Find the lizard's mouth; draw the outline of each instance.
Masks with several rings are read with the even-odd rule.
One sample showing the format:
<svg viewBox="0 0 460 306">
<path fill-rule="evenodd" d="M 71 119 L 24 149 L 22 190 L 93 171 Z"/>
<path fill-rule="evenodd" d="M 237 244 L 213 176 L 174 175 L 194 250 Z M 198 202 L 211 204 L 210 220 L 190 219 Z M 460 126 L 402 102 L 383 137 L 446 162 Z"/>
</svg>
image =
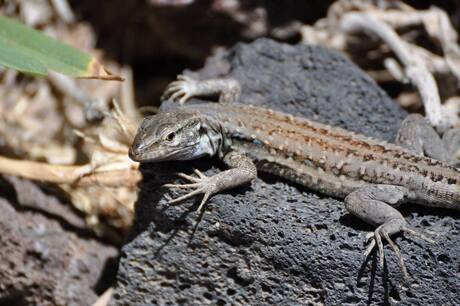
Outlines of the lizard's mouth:
<svg viewBox="0 0 460 306">
<path fill-rule="evenodd" d="M 165 152 L 161 152 L 161 153 L 156 150 L 148 149 L 143 147 L 139 148 L 132 146 L 129 151 L 129 156 L 133 161 L 142 162 L 157 162 L 161 161 L 168 160 L 167 156 L 169 155 Z"/>
<path fill-rule="evenodd" d="M 142 162 L 158 162 L 176 160 L 189 160 L 188 154 L 186 149 L 179 150 L 167 149 L 154 149 L 147 146 L 143 146 L 137 147 L 133 145 L 129 151 L 129 156 L 133 161 Z"/>
<path fill-rule="evenodd" d="M 168 160 L 168 158 L 162 155 L 156 154 L 154 153 L 156 152 L 138 151 L 131 147 L 129 151 L 129 156 L 133 161 L 140 162 L 156 162 Z"/>
</svg>

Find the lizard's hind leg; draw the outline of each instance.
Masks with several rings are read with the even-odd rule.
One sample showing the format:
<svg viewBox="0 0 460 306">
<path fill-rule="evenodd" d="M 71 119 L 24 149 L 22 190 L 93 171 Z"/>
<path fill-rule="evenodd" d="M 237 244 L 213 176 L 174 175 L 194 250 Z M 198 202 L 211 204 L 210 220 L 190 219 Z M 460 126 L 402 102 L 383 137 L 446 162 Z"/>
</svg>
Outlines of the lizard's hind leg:
<svg viewBox="0 0 460 306">
<path fill-rule="evenodd" d="M 163 100 L 169 99 L 173 101 L 177 101 L 182 104 L 192 97 L 206 96 L 213 95 L 219 95 L 219 103 L 232 103 L 238 101 L 241 93 L 241 87 L 238 81 L 234 79 L 227 78 L 203 80 L 197 80 L 183 75 L 179 75 L 177 80 L 168 85 L 164 93 L 161 98 Z"/>
<path fill-rule="evenodd" d="M 367 235 L 369 244 L 365 252 L 366 257 L 377 245 L 380 259 L 380 266 L 383 267 L 384 261 L 384 256 L 382 239 L 385 239 L 397 256 L 399 265 L 406 279 L 408 277 L 404 261 L 399 249 L 389 236 L 402 231 L 411 234 L 428 241 L 433 242 L 432 240 L 417 232 L 409 228 L 405 220 L 401 214 L 395 207 L 405 202 L 410 195 L 410 191 L 406 187 L 391 185 L 366 185 L 349 194 L 345 199 L 346 208 L 351 213 L 366 222 L 370 224 L 378 226 L 375 230 Z"/>
<path fill-rule="evenodd" d="M 429 157 L 455 165 L 459 162 L 456 157 L 458 149 L 460 148 L 460 129 L 452 129 L 445 132 L 442 139 L 430 124 L 426 118 L 418 114 L 411 114 L 404 120 L 399 131 L 396 139 L 396 143 L 417 155 L 423 155 Z"/>
<path fill-rule="evenodd" d="M 454 128 L 444 132 L 442 139 L 447 150 L 450 159 L 448 162 L 457 167 L 459 167 L 460 165 L 460 160 L 458 159 L 458 155 L 460 148 L 460 128 Z"/>
</svg>

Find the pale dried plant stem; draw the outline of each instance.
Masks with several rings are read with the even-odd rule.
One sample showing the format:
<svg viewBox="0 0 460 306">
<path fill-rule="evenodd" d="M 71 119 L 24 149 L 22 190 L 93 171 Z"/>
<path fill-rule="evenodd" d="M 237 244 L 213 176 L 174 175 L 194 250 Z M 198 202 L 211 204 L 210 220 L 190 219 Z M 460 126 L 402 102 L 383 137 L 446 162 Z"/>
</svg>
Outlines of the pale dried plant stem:
<svg viewBox="0 0 460 306">
<path fill-rule="evenodd" d="M 47 74 L 50 81 L 59 91 L 67 96 L 71 97 L 71 98 L 85 106 L 93 102 L 95 100 L 78 86 L 75 80 L 65 75 L 51 71 Z"/>
<path fill-rule="evenodd" d="M 408 44 L 401 40 L 395 31 L 387 24 L 383 21 L 379 19 L 371 13 L 349 13 L 343 16 L 340 26 L 341 30 L 347 33 L 363 32 L 372 34 L 378 37 L 390 47 L 404 67 L 404 73 L 409 82 L 416 87 L 420 95 L 425 108 L 425 112 L 427 117 L 433 126 L 442 131 L 446 129 L 450 124 L 444 120 L 442 113 L 441 104 L 438 88 L 434 78 L 427 68 L 424 61 L 416 54 L 410 51 Z"/>
<path fill-rule="evenodd" d="M 59 17 L 67 23 L 71 23 L 75 22 L 75 17 L 71 8 L 67 0 L 51 0 L 51 2 Z"/>
<path fill-rule="evenodd" d="M 120 89 L 120 96 L 121 94 L 120 104 L 122 110 L 125 115 L 130 118 L 141 118 L 141 116 L 136 105 L 135 100 L 134 86 L 133 75 L 132 69 L 128 66 L 123 66 L 121 73 L 126 80 L 121 84 Z"/>
<path fill-rule="evenodd" d="M 130 142 L 134 139 L 139 123 L 140 120 L 135 121 L 141 117 L 137 116 L 133 118 L 134 117 L 128 117 L 124 114 L 119 105 L 115 100 L 113 100 L 113 104 L 114 108 L 113 115 L 117 123 L 122 130 L 125 136 L 129 141 Z"/>
<path fill-rule="evenodd" d="M 458 63 L 460 60 L 460 48 L 457 43 L 458 37 L 457 33 L 450 20 L 446 12 L 434 6 L 428 10 L 422 11 L 411 10 L 413 11 L 399 11 L 395 10 L 385 11 L 373 10 L 372 15 L 385 22 L 394 28 L 399 28 L 411 25 L 424 25 L 429 35 L 436 39 L 442 47 L 444 54 L 444 58 L 442 58 L 442 65 L 437 58 L 438 63 L 435 65 L 444 68 L 441 70 L 447 70 L 455 76 L 460 84 L 460 69 Z M 431 54 L 429 59 L 431 59 L 437 55 Z M 429 60 L 426 64 L 431 64 Z M 419 48 L 414 45 L 413 48 Z"/>
<path fill-rule="evenodd" d="M 92 306 L 107 306 L 110 301 L 112 294 L 113 290 L 112 288 L 108 288 L 98 299 Z"/>
<path fill-rule="evenodd" d="M 141 179 L 141 174 L 135 169 L 129 169 L 99 172 L 95 172 L 92 165 L 88 164 L 79 166 L 53 165 L 34 161 L 17 160 L 4 157 L 0 157 L 0 173 L 3 174 L 17 176 L 28 179 L 60 184 L 72 184 L 80 186 L 85 186 L 97 184 L 108 187 L 135 186 Z"/>
</svg>

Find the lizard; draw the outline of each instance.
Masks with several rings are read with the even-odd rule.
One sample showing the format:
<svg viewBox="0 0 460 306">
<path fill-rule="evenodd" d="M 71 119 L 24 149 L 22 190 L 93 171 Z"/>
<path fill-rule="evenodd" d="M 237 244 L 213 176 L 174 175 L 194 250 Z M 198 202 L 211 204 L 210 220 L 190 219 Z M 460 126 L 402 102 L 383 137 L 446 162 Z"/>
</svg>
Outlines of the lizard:
<svg viewBox="0 0 460 306">
<path fill-rule="evenodd" d="M 364 253 L 365 258 L 377 247 L 381 268 L 384 264 L 383 240 L 387 242 L 398 258 L 398 263 L 406 279 L 408 274 L 399 248 L 389 236 L 403 232 L 433 243 L 431 239 L 411 228 L 396 207 L 407 202 L 429 206 L 460 210 L 460 170 L 451 165 L 455 162 L 454 154 L 459 133 L 454 129 L 445 133 L 442 139 L 423 116 L 415 114 L 409 115 L 403 122 L 396 138 L 396 145 L 339 128 L 265 108 L 240 103 L 241 85 L 234 79 L 219 79 L 197 80 L 181 75 L 166 88 L 162 98 L 179 102 L 179 107 L 144 118 L 129 150 L 129 155 L 132 160 L 140 162 L 158 162 L 176 160 L 191 160 L 206 156 L 217 156 L 229 169 L 209 177 L 194 168 L 195 176 L 179 173 L 180 177 L 188 181 L 184 184 L 165 184 L 166 188 L 191 189 L 188 193 L 168 201 L 171 205 L 203 193 L 202 199 L 197 211 L 201 211 L 209 197 L 222 191 L 249 183 L 256 178 L 258 170 L 276 175 L 304 186 L 316 192 L 344 200 L 346 211 L 377 228 L 366 236 L 368 244 Z M 218 103 L 185 104 L 191 97 L 218 95 Z"/>
</svg>

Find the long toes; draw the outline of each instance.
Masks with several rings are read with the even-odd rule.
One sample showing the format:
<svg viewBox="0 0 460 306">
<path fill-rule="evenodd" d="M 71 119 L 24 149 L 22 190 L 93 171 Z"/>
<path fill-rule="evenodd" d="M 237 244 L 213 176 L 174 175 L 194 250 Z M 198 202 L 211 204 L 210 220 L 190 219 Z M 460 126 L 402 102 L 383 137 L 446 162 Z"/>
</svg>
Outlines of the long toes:
<svg viewBox="0 0 460 306">
<path fill-rule="evenodd" d="M 375 232 L 375 233 L 374 237 L 378 248 L 380 261 L 380 267 L 383 268 L 384 264 L 384 256 L 383 245 L 380 234 L 379 230 L 378 228 Z"/>
<path fill-rule="evenodd" d="M 191 78 L 185 75 L 181 75 L 183 74 L 177 76 L 178 81 L 179 80 L 184 81 L 190 81 L 191 79 Z"/>
<path fill-rule="evenodd" d="M 193 169 L 193 170 L 195 173 L 196 174 L 202 179 L 208 178 L 207 177 L 207 176 L 201 172 L 201 171 L 197 169 Z"/>
<path fill-rule="evenodd" d="M 204 195 L 202 200 L 198 208 L 197 209 L 197 213 L 201 213 L 202 210 L 204 206 L 211 194 L 212 193 L 206 192 Z"/>
<path fill-rule="evenodd" d="M 435 244 L 436 242 L 433 240 L 429 238 L 423 234 L 411 229 L 407 227 L 402 228 L 402 230 L 406 232 L 408 232 L 407 233 L 424 240 L 431 243 Z"/>
<path fill-rule="evenodd" d="M 367 233 L 365 237 L 366 241 L 368 241 L 373 238 L 374 238 L 374 234 L 375 236 L 374 232 L 371 232 Z"/>
<path fill-rule="evenodd" d="M 173 91 L 178 89 L 182 87 L 181 86 L 183 82 L 179 81 L 176 81 L 171 83 L 167 86 L 165 91 Z"/>
<path fill-rule="evenodd" d="M 408 277 L 407 269 L 406 269 L 403 257 L 402 256 L 400 250 L 397 245 L 393 242 L 388 233 L 384 231 L 382 234 L 383 234 L 383 236 L 390 246 L 395 253 L 398 259 L 398 263 L 403 273 L 405 278 L 407 279 Z"/>
<path fill-rule="evenodd" d="M 197 189 L 184 195 L 169 201 L 168 202 L 167 204 L 173 204 L 178 203 L 182 201 L 190 198 L 200 193 L 203 193 L 203 189 L 199 188 L 200 189 Z"/>
<path fill-rule="evenodd" d="M 175 101 L 187 93 L 183 92 L 185 91 L 178 91 L 174 92 L 170 97 L 170 101 L 171 100 Z"/>
<path fill-rule="evenodd" d="M 161 97 L 162 100 L 168 99 L 170 95 L 172 92 L 173 91 L 169 91 L 167 88 L 163 93 Z"/>
<path fill-rule="evenodd" d="M 164 184 L 163 187 L 170 188 L 177 188 L 182 189 L 195 188 L 200 186 L 200 184 L 198 183 L 194 183 L 190 184 Z"/>
<path fill-rule="evenodd" d="M 375 246 L 376 245 L 375 240 L 372 240 L 369 244 L 364 253 L 365 257 L 367 257 L 373 249 Z"/>
<path fill-rule="evenodd" d="M 190 181 L 193 182 L 197 183 L 201 181 L 201 179 L 199 178 L 194 177 L 186 174 L 184 173 L 177 173 L 178 176 L 185 179 Z"/>
<path fill-rule="evenodd" d="M 168 86 L 168 88 L 170 88 L 174 87 L 178 88 L 182 87 L 182 86 L 184 83 L 184 81 L 173 81 L 175 82 L 171 82 Z"/>
<path fill-rule="evenodd" d="M 174 85 L 172 84 L 168 86 L 164 92 L 165 95 L 169 95 L 168 96 L 181 89 L 180 85 Z"/>
<path fill-rule="evenodd" d="M 162 98 L 169 99 L 173 93 L 174 94 L 176 91 L 177 90 L 173 90 L 169 88 L 168 88 L 163 92 L 162 97 Z"/>
<path fill-rule="evenodd" d="M 164 92 L 161 97 L 161 100 L 168 100 L 173 92 Z"/>
<path fill-rule="evenodd" d="M 179 99 L 179 103 L 182 104 L 184 104 L 190 97 L 190 95 L 186 93 L 183 97 Z"/>
<path fill-rule="evenodd" d="M 167 85 L 167 89 L 175 87 L 180 86 L 180 83 L 181 85 L 182 81 L 175 81 L 173 82 L 172 82 Z"/>
</svg>

